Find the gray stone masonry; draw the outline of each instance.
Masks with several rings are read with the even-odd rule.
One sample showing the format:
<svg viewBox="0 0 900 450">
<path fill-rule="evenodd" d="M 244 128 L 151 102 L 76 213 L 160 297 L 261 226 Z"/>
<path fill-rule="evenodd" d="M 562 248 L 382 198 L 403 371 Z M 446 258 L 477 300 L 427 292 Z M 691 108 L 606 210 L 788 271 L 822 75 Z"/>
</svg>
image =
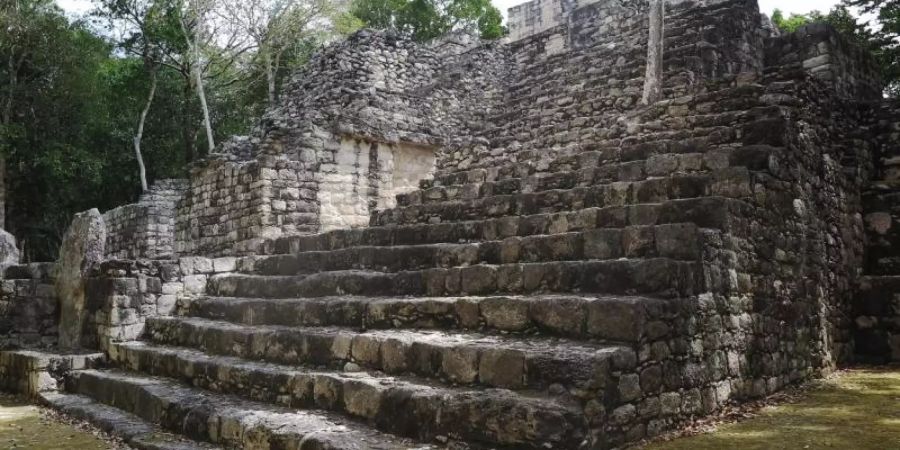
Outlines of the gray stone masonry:
<svg viewBox="0 0 900 450">
<path fill-rule="evenodd" d="M 877 133 L 882 137 L 880 150 L 877 154 L 876 175 L 863 194 L 864 219 L 867 250 L 863 276 L 858 280 L 859 286 L 854 306 L 855 334 L 857 353 L 864 361 L 878 363 L 900 361 L 900 169 L 900 156 L 896 142 L 900 139 L 898 115 L 900 107 L 895 100 L 881 105 L 877 112 L 877 121 L 870 132 Z"/>
<path fill-rule="evenodd" d="M 20 348 L 46 348 L 58 345 L 59 304 L 53 279 L 55 265 L 51 263 L 35 263 L 24 265 L 14 265 L 5 269 L 0 290 L 0 349 Z"/>
<path fill-rule="evenodd" d="M 63 377 L 65 389 L 45 401 L 126 435 L 142 436 L 152 425 L 193 440 L 174 448 L 361 449 L 613 449 L 654 437 L 735 403 L 762 397 L 860 359 L 897 359 L 899 329 L 897 243 L 900 106 L 884 100 L 874 60 L 826 25 L 809 25 L 792 34 L 774 35 L 753 0 L 680 1 L 666 3 L 660 99 L 642 106 L 650 20 L 643 2 L 535 0 L 510 11 L 511 38 L 486 43 L 457 34 L 423 46 L 384 32 L 365 30 L 319 51 L 287 84 L 280 104 L 268 110 L 251 135 L 230 139 L 212 156 L 194 165 L 184 193 L 175 202 L 171 257 L 107 259 L 84 274 L 84 345 L 104 351 L 110 367 L 74 371 Z M 116 256 L 146 247 L 115 237 Z"/>
<path fill-rule="evenodd" d="M 181 198 L 188 187 L 188 180 L 159 180 L 154 183 L 147 192 L 142 195 L 138 203 L 127 205 L 105 212 L 103 216 L 107 229 L 106 253 L 108 258 L 115 259 L 164 259 L 174 257 L 174 247 L 176 204 Z"/>
<path fill-rule="evenodd" d="M 59 321 L 59 346 L 67 350 L 80 349 L 84 343 L 82 337 L 92 329 L 86 323 L 87 296 L 85 286 L 85 280 L 89 272 L 105 258 L 106 228 L 103 218 L 96 208 L 88 211 L 76 214 L 63 238 L 59 253 L 59 259 L 55 267 L 54 281 L 59 305 L 60 316 Z"/>
</svg>

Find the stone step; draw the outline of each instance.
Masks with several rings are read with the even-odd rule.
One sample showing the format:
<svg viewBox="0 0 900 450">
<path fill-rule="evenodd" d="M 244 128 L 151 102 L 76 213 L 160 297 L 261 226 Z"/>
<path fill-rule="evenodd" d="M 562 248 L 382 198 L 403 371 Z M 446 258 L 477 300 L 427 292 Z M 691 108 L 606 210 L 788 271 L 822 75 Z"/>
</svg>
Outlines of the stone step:
<svg viewBox="0 0 900 450">
<path fill-rule="evenodd" d="M 447 165 L 448 169 L 438 171 L 431 182 L 424 182 L 423 187 L 458 184 L 467 182 L 494 181 L 510 178 L 517 178 L 541 172 L 552 172 L 559 163 L 585 154 L 586 158 L 605 163 L 627 162 L 646 159 L 656 155 L 688 153 L 706 153 L 712 151 L 735 152 L 733 166 L 742 166 L 741 159 L 747 160 L 746 164 L 760 165 L 759 159 L 767 153 L 782 151 L 782 147 L 772 146 L 765 139 L 761 141 L 755 136 L 739 137 L 740 126 L 734 124 L 746 121 L 747 109 L 741 108 L 734 111 L 698 114 L 682 118 L 676 123 L 668 123 L 661 127 L 656 122 L 659 117 L 647 116 L 643 121 L 656 124 L 653 128 L 619 137 L 585 143 L 570 144 L 561 148 L 540 148 L 540 141 L 532 143 L 534 148 L 517 149 L 513 154 L 498 158 L 494 150 L 485 149 L 483 153 L 469 157 L 480 162 L 476 165 L 466 164 L 461 170 L 458 165 Z M 667 111 L 664 107 L 647 111 L 648 114 Z M 769 116 L 777 117 L 778 110 L 767 111 Z M 546 134 L 553 135 L 553 130 L 541 130 Z M 717 100 L 711 99 L 709 104 L 714 104 Z M 581 167 L 597 167 L 590 165 Z"/>
<path fill-rule="evenodd" d="M 455 200 L 469 200 L 498 195 L 509 195 L 517 193 L 531 193 L 552 190 L 583 188 L 591 186 L 619 182 L 631 182 L 644 181 L 652 177 L 663 177 L 685 175 L 696 175 L 730 168 L 733 160 L 743 160 L 722 151 L 704 153 L 666 154 L 651 156 L 650 159 L 605 164 L 598 167 L 592 167 L 580 158 L 561 170 L 531 173 L 522 177 L 512 177 L 494 181 L 486 181 L 457 184 L 443 184 L 397 196 L 397 205 L 401 207 Z M 761 163 L 753 164 L 752 168 L 759 168 L 760 164 L 769 162 L 765 158 Z M 557 164 L 568 164 L 559 160 Z"/>
<path fill-rule="evenodd" d="M 176 379 L 200 388 L 239 396 L 260 402 L 280 404 L 292 408 L 329 410 L 352 416 L 382 431 L 427 442 L 435 442 L 438 437 L 451 435 L 458 439 L 492 446 L 499 445 L 525 449 L 562 448 L 577 448 L 586 437 L 586 419 L 577 399 L 518 393 L 503 389 L 450 388 L 411 378 L 400 378 L 357 371 L 349 372 L 312 370 L 299 367 L 257 362 L 234 357 L 216 356 L 185 348 L 161 347 L 137 342 L 117 345 L 113 352 L 118 362 L 128 369 Z"/>
<path fill-rule="evenodd" d="M 642 297 L 579 296 L 570 294 L 526 297 L 508 296 L 482 297 L 366 297 L 342 296 L 338 297 L 286 299 L 203 297 L 191 301 L 186 312 L 191 316 L 246 325 L 317 326 L 334 326 L 373 330 L 384 329 L 426 329 L 479 330 L 487 332 L 549 333 L 554 335 L 637 344 L 670 337 L 670 322 L 676 317 L 677 305 L 674 301 Z"/>
<path fill-rule="evenodd" d="M 85 353 L 70 351 L 59 353 L 48 350 L 37 350 L 21 349 L 0 351 L 0 389 L 32 399 L 37 399 L 44 394 L 58 391 L 63 383 L 65 376 L 69 371 L 100 367 L 104 365 L 106 358 L 105 353 Z"/>
<path fill-rule="evenodd" d="M 604 61 L 608 64 L 601 66 L 598 62 L 603 63 L 602 56 L 618 57 L 622 53 L 620 48 L 617 53 L 601 47 L 594 47 L 589 56 L 584 54 L 579 55 L 565 54 L 566 58 L 561 58 L 556 55 L 549 55 L 547 59 L 536 65 L 527 65 L 520 68 L 521 77 L 511 80 L 512 84 L 507 88 L 507 99 L 511 100 L 519 97 L 524 91 L 538 91 L 542 86 L 552 83 L 565 83 L 571 87 L 573 80 L 569 77 L 578 77 L 579 84 L 584 83 L 584 78 L 582 70 L 592 70 L 591 75 L 598 77 L 608 83 L 607 79 L 611 76 L 621 79 L 619 74 L 629 72 L 633 70 L 643 70 L 644 65 L 636 61 L 629 61 L 622 64 L 611 64 L 611 61 Z M 553 65 L 554 60 L 560 63 L 564 62 L 568 65 Z"/>
<path fill-rule="evenodd" d="M 595 143 L 586 148 L 582 145 L 570 147 L 555 153 L 535 150 L 524 150 L 517 152 L 515 161 L 488 168 L 480 168 L 436 174 L 433 179 L 425 180 L 421 183 L 421 188 L 501 181 L 562 171 L 576 171 L 584 169 L 602 169 L 601 176 L 612 177 L 621 172 L 623 176 L 632 176 L 641 170 L 655 174 L 676 164 L 686 168 L 705 165 L 712 168 L 733 167 L 746 167 L 752 170 L 767 170 L 769 156 L 783 149 L 766 145 L 750 145 L 734 148 L 712 148 L 708 139 L 687 137 L 680 139 L 664 139 L 633 143 L 624 145 L 616 143 Z"/>
<path fill-rule="evenodd" d="M 389 296 L 444 296 L 573 292 L 625 295 L 657 295 L 663 297 L 686 297 L 720 287 L 705 284 L 702 263 L 694 261 L 683 261 L 664 258 L 640 259 L 623 259 L 614 260 L 574 261 L 504 264 L 497 265 L 481 264 L 466 267 L 445 269 L 439 268 L 413 271 L 391 272 L 345 270 L 293 276 L 275 276 L 244 274 L 221 274 L 210 277 L 207 284 L 207 293 L 212 296 L 276 298 L 321 297 L 342 295 Z"/>
<path fill-rule="evenodd" d="M 552 337 L 483 334 L 474 332 L 458 333 L 436 330 L 377 330 L 361 331 L 336 327 L 290 327 L 270 325 L 249 326 L 192 317 L 159 317 L 148 319 L 146 333 L 151 341 L 158 344 L 194 348 L 213 354 L 284 364 L 341 369 L 351 363 L 363 368 L 397 375 L 408 374 L 464 385 L 475 385 L 512 389 L 548 390 L 552 384 L 561 384 L 567 388 L 598 389 L 607 383 L 615 359 L 619 364 L 634 363 L 634 351 L 622 346 L 590 343 Z"/>
<path fill-rule="evenodd" d="M 859 287 L 856 298 L 856 310 L 859 315 L 877 317 L 890 317 L 900 315 L 900 303 L 894 299 L 900 292 L 900 275 L 868 275 L 860 278 Z"/>
<path fill-rule="evenodd" d="M 88 422 L 108 434 L 124 441 L 129 447 L 141 450 L 203 450 L 220 448 L 210 444 L 198 442 L 185 438 L 163 432 L 155 425 L 135 415 L 116 408 L 95 401 L 88 397 L 82 395 L 59 393 L 42 393 L 42 402 L 70 417 Z"/>
<path fill-rule="evenodd" d="M 243 262 L 238 266 L 250 268 L 252 273 L 267 275 L 294 275 L 343 270 L 373 270 L 389 272 L 472 266 L 478 264 L 501 264 L 561 261 L 602 260 L 625 258 L 668 258 L 680 260 L 700 260 L 705 241 L 703 230 L 691 223 L 614 228 L 598 228 L 590 230 L 548 235 L 535 235 L 474 243 L 379 246 L 359 246 L 336 250 L 303 252 L 294 254 L 254 257 L 251 262 Z"/>
<path fill-rule="evenodd" d="M 669 200 L 718 196 L 733 198 L 744 198 L 752 196 L 753 176 L 747 169 L 724 170 L 710 175 L 683 175 L 632 182 L 618 182 L 594 186 L 501 195 L 494 195 L 468 200 L 449 200 L 377 211 L 371 217 L 370 225 L 452 222 L 519 215 L 529 215 L 577 210 L 595 207 L 622 206 L 632 204 L 665 202 Z"/>
<path fill-rule="evenodd" d="M 487 119 L 493 126 L 490 130 L 494 132 L 502 130 L 508 133 L 510 129 L 525 130 L 529 122 L 536 121 L 553 124 L 552 120 L 546 119 L 553 116 L 551 112 L 562 112 L 580 116 L 578 98 L 590 97 L 594 105 L 604 105 L 610 108 L 636 103 L 641 95 L 641 81 L 638 77 L 643 69 L 635 69 L 618 72 L 619 76 L 629 78 L 619 80 L 613 85 L 605 83 L 603 77 L 580 83 L 579 92 L 573 93 L 570 86 L 566 86 L 560 81 L 552 85 L 548 84 L 541 86 L 542 92 L 529 92 L 518 95 L 511 93 L 504 102 L 504 108 L 489 115 Z M 523 120 L 523 112 L 531 114 Z"/>
<path fill-rule="evenodd" d="M 359 246 L 384 246 L 474 242 L 500 240 L 511 237 L 575 232 L 597 228 L 620 228 L 630 226 L 643 226 L 679 223 L 693 223 L 702 228 L 729 230 L 734 226 L 733 217 L 746 217 L 750 205 L 742 200 L 723 197 L 700 197 L 702 198 L 669 200 L 664 202 L 582 209 L 556 213 L 547 213 L 432 224 L 389 225 L 374 227 L 334 230 L 320 234 L 287 236 L 267 241 L 264 249 L 266 254 L 281 254 L 333 250 Z"/>
<path fill-rule="evenodd" d="M 889 275 L 879 276 L 872 275 L 861 277 L 854 302 L 855 325 L 854 330 L 855 355 L 862 363 L 883 364 L 893 361 L 900 360 L 900 323 L 897 319 L 900 315 L 900 275 Z"/>
<path fill-rule="evenodd" d="M 503 143 L 511 137 L 525 137 L 520 142 L 553 144 L 552 136 L 559 133 L 569 138 L 563 142 L 578 142 L 577 136 L 572 133 L 573 118 L 581 126 L 607 125 L 607 130 L 613 126 L 622 132 L 630 132 L 624 124 L 615 122 L 611 115 L 598 114 L 596 108 L 593 115 L 584 115 L 582 98 L 590 97 L 595 108 L 601 107 L 609 112 L 616 111 L 622 116 L 629 116 L 635 113 L 633 108 L 640 99 L 642 86 L 641 70 L 622 73 L 636 77 L 626 80 L 619 80 L 616 85 L 605 84 L 602 79 L 579 84 L 578 93 L 571 92 L 571 87 L 557 84 L 540 87 L 545 90 L 510 100 L 505 109 L 488 117 L 495 126 L 491 129 L 495 144 Z M 740 121 L 728 119 L 744 115 L 749 108 L 760 105 L 756 99 L 748 103 L 746 95 L 741 98 L 745 100 L 740 109 L 730 110 L 719 103 L 706 107 L 713 112 L 708 113 L 690 108 L 700 103 L 695 96 L 681 97 L 685 92 L 678 93 L 668 90 L 667 94 L 668 99 L 656 104 L 638 116 L 642 119 L 631 125 L 649 124 L 648 128 L 636 130 L 635 135 L 647 133 L 652 138 L 668 137 L 665 131 L 690 126 L 699 133 L 710 134 L 710 130 L 703 130 L 705 124 L 718 123 L 720 127 L 731 126 Z M 664 75 L 665 79 L 677 84 L 688 81 L 684 71 L 671 66 Z M 658 118 L 667 114 L 666 128 L 658 127 L 649 117 Z M 485 167 L 481 158 L 472 158 L 480 167 Z M 581 133 L 586 137 L 595 139 L 596 135 Z M 672 120 L 674 115 L 683 120 Z M 684 50 L 696 51 L 695 47 Z M 671 111 L 667 106 L 675 106 Z M 738 135 L 729 133 L 732 138 Z"/>
<path fill-rule="evenodd" d="M 310 410 L 301 411 L 247 400 L 188 387 L 170 380 L 117 371 L 102 371 L 91 370 L 78 373 L 72 382 L 74 391 L 94 400 L 136 415 L 146 421 L 159 424 L 165 429 L 198 440 L 206 441 L 228 448 L 235 448 L 364 450 L 432 449 L 437 447 L 379 432 L 361 423 L 347 419 L 333 413 Z"/>
<path fill-rule="evenodd" d="M 513 109 L 518 105 L 531 101 L 532 106 L 538 98 L 554 98 L 563 94 L 573 96 L 573 80 L 578 87 L 586 88 L 578 93 L 585 96 L 584 92 L 596 87 L 617 87 L 635 83 L 635 78 L 643 75 L 644 65 L 636 61 L 620 65 L 607 65 L 601 66 L 598 62 L 602 61 L 603 49 L 596 49 L 590 58 L 579 60 L 566 59 L 565 63 L 570 66 L 561 71 L 548 70 L 546 63 L 538 66 L 528 67 L 523 67 L 520 79 L 505 90 L 503 104 L 506 110 Z M 587 80 L 584 76 L 584 70 L 589 70 L 592 74 Z M 621 54 L 615 54 L 616 59 Z"/>
<path fill-rule="evenodd" d="M 591 48 L 590 56 L 581 60 L 577 58 L 560 61 L 562 70 L 548 70 L 548 64 L 552 64 L 552 57 L 537 65 L 523 67 L 521 74 L 522 80 L 510 86 L 504 104 L 510 106 L 523 105 L 529 101 L 528 106 L 539 111 L 534 105 L 553 104 L 555 97 L 563 95 L 574 96 L 573 86 L 588 88 L 596 86 L 609 88 L 611 80 L 616 83 L 611 86 L 620 86 L 624 84 L 641 85 L 645 67 L 639 60 L 645 56 L 635 50 L 624 65 L 610 63 L 623 56 L 621 47 L 614 52 L 605 51 L 602 47 Z M 666 66 L 683 63 L 684 57 L 695 57 L 697 50 L 697 42 L 699 38 L 695 29 L 681 27 L 670 29 L 667 22 L 666 27 Z M 680 70 L 666 70 L 666 76 L 681 74 Z M 534 101 L 549 97 L 549 101 L 541 102 Z M 589 78 L 585 76 L 584 71 L 591 71 Z M 579 89 L 578 94 L 584 95 L 585 89 Z M 604 61 L 604 56 L 611 57 L 609 61 Z M 519 106 L 518 110 L 529 110 Z M 635 93 L 640 97 L 640 90 Z"/>
<path fill-rule="evenodd" d="M 870 275 L 877 276 L 881 276 L 900 275 L 900 256 L 888 255 L 897 252 L 892 248 L 875 249 L 869 248 L 868 253 L 867 271 Z"/>
</svg>

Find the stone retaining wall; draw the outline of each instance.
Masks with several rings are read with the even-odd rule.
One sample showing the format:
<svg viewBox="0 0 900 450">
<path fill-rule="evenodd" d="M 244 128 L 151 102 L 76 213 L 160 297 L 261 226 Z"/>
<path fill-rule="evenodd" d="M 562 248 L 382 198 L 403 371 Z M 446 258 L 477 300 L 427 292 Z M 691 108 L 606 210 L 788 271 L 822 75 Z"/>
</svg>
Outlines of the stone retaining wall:
<svg viewBox="0 0 900 450">
<path fill-rule="evenodd" d="M 101 353 L 85 354 L 59 354 L 28 350 L 0 351 L 0 390 L 23 395 L 33 400 L 40 401 L 42 395 L 59 391 L 64 387 L 66 377 L 70 375 L 72 371 L 78 371 L 102 366 L 105 360 L 105 355 Z"/>
<path fill-rule="evenodd" d="M 55 346 L 58 341 L 59 306 L 53 279 L 54 264 L 50 263 L 33 264 L 12 266 L 6 269 L 0 282 L 0 348 L 36 348 Z"/>
<path fill-rule="evenodd" d="M 318 206 L 315 202 L 317 187 L 313 175 L 302 162 L 267 156 L 246 162 L 213 158 L 203 161 L 192 171 L 189 189 L 177 206 L 175 229 L 175 254 L 180 255 L 228 255 L 253 253 L 264 239 L 276 237 L 284 233 L 311 233 L 318 229 Z"/>
<path fill-rule="evenodd" d="M 150 317 L 174 315 L 179 307 L 179 302 L 185 302 L 198 295 L 205 293 L 207 279 L 211 274 L 233 272 L 238 261 L 231 257 L 212 259 L 197 257 L 186 257 L 175 260 L 108 260 L 93 270 L 85 285 L 87 298 L 88 322 L 82 345 L 87 348 L 109 351 L 109 343 L 136 340 L 143 334 L 145 320 Z"/>
<path fill-rule="evenodd" d="M 125 205 L 106 212 L 103 215 L 107 230 L 106 252 L 109 258 L 118 259 L 127 259 L 146 258 L 151 259 L 172 257 L 174 249 L 175 205 L 187 188 L 187 180 L 161 180 L 154 183 L 146 193 L 142 195 L 138 203 Z"/>
<path fill-rule="evenodd" d="M 874 124 L 865 131 L 869 134 L 879 136 L 879 146 L 875 161 L 875 178 L 863 194 L 863 217 L 866 234 L 866 257 L 864 266 L 865 276 L 860 280 L 854 306 L 855 334 L 857 354 L 866 362 L 881 363 L 888 361 L 900 361 L 900 145 L 900 103 L 896 100 L 889 100 L 871 108 L 875 118 Z"/>
<path fill-rule="evenodd" d="M 632 135 L 630 112 L 637 110 L 642 93 L 648 29 L 646 11 L 626 7 L 615 1 L 597 1 L 575 8 L 565 23 L 509 43 L 511 59 L 508 82 L 500 112 L 490 118 L 492 126 L 489 131 L 462 145 L 448 146 L 438 160 L 439 173 L 492 167 L 509 160 L 530 160 L 536 153 L 550 159 L 555 153 L 607 142 L 611 145 Z M 705 91 L 705 82 L 742 73 L 759 71 L 762 67 L 762 40 L 765 34 L 760 25 L 762 20 L 754 0 L 732 0 L 720 2 L 681 2 L 668 8 L 666 18 L 666 49 L 664 53 L 664 96 L 671 99 L 685 97 Z M 713 27 L 708 26 L 711 21 L 721 25 Z"/>
</svg>

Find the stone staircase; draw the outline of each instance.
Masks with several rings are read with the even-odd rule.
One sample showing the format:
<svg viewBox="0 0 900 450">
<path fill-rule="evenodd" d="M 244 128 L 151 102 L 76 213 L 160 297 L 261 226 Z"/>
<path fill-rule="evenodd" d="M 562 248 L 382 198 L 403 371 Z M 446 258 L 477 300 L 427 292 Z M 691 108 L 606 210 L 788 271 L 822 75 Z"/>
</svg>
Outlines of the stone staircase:
<svg viewBox="0 0 900 450">
<path fill-rule="evenodd" d="M 895 157 L 884 160 L 881 179 L 872 183 L 863 200 L 867 234 L 865 273 L 861 278 L 856 303 L 857 327 L 856 338 L 858 355 L 869 362 L 881 363 L 900 360 L 900 293 L 900 230 L 900 183 L 896 177 L 900 159 Z"/>
<path fill-rule="evenodd" d="M 236 259 L 236 271 L 210 276 L 205 294 L 182 304 L 177 315 L 147 318 L 143 340 L 113 343 L 108 351 L 112 368 L 75 372 L 59 402 L 85 402 L 112 407 L 191 439 L 225 447 L 371 449 L 429 448 L 594 449 L 615 447 L 657 434 L 673 422 L 644 425 L 655 418 L 709 412 L 698 394 L 682 393 L 674 374 L 682 371 L 675 355 L 686 351 L 679 337 L 691 319 L 688 305 L 700 294 L 720 289 L 705 267 L 706 251 L 749 206 L 745 189 L 776 147 L 735 145 L 717 147 L 663 139 L 652 142 L 605 144 L 594 150 L 562 152 L 543 162 L 519 160 L 497 168 L 440 174 L 417 191 L 399 196 L 398 207 L 373 214 L 371 227 L 281 238 L 267 242 L 265 254 Z M 663 399 L 639 412 L 635 406 L 647 395 Z"/>
</svg>

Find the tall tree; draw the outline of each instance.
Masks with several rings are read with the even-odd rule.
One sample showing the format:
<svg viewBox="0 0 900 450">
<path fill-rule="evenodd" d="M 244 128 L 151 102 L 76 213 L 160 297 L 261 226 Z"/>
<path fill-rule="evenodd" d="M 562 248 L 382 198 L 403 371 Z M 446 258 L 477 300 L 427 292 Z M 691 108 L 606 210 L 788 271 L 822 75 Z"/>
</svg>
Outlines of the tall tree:
<svg viewBox="0 0 900 450">
<path fill-rule="evenodd" d="M 179 14 L 179 25 L 182 32 L 182 38 L 188 51 L 184 55 L 189 65 L 192 78 L 200 103 L 204 126 L 206 133 L 208 153 L 213 153 L 215 146 L 215 142 L 206 93 L 202 66 L 203 62 L 201 48 L 208 48 L 212 42 L 217 37 L 215 31 L 209 28 L 212 22 L 213 0 L 184 0 L 180 3 Z M 231 41 L 229 46 L 235 42 Z"/>
<path fill-rule="evenodd" d="M 51 254 L 73 211 L 88 201 L 99 204 L 97 195 L 105 191 L 102 181 L 104 165 L 121 161 L 103 153 L 109 148 L 111 133 L 98 133 L 98 129 L 105 129 L 111 111 L 105 103 L 104 87 L 99 78 L 111 48 L 80 24 L 71 24 L 53 3 L 43 0 L 19 0 L 14 4 L 4 3 L 0 19 L 0 57 L 5 62 L 16 61 L 12 68 L 5 63 L 0 71 L 0 92 L 4 93 L 4 125 L 0 133 L 0 144 L 8 164 L 10 230 L 25 248 L 25 257 Z"/>
<path fill-rule="evenodd" d="M 133 141 L 133 147 L 138 166 L 142 190 L 146 191 L 148 187 L 146 168 L 141 147 L 146 121 L 157 91 L 159 70 L 172 39 L 166 37 L 172 34 L 171 23 L 167 23 L 167 5 L 163 3 L 156 3 L 151 0 L 100 0 L 100 8 L 97 12 L 112 22 L 125 34 L 120 39 L 119 45 L 128 53 L 140 58 L 150 78 L 149 87 L 144 106 L 139 115 Z"/>
<path fill-rule="evenodd" d="M 182 21 L 184 3 L 180 0 L 99 0 L 99 6 L 94 14 L 109 21 L 109 33 L 116 36 L 116 44 L 128 54 L 142 59 L 146 70 L 152 76 L 149 85 L 152 88 L 161 68 L 165 67 L 178 73 L 184 79 L 181 93 L 185 107 L 177 113 L 181 119 L 181 131 L 185 158 L 188 162 L 195 158 L 196 122 L 192 100 L 196 95 L 193 59 L 185 38 Z M 149 88 L 145 101 L 146 114 L 141 111 L 135 136 L 141 131 L 141 120 L 146 121 L 156 92 Z M 140 139 L 135 139 L 135 153 L 139 150 Z"/>
<path fill-rule="evenodd" d="M 323 40 L 331 27 L 326 25 L 335 20 L 342 6 L 342 2 L 331 0 L 225 0 L 218 2 L 216 9 L 218 15 L 234 32 L 248 37 L 265 76 L 267 100 L 269 105 L 275 104 L 278 97 L 277 89 L 278 75 L 285 61 L 286 54 L 307 42 Z"/>
<path fill-rule="evenodd" d="M 843 26 L 845 30 L 851 30 L 858 40 L 868 45 L 875 55 L 881 65 L 883 77 L 888 86 L 887 91 L 888 95 L 895 96 L 900 95 L 900 0 L 844 0 L 844 5 L 858 7 L 863 14 L 873 14 L 877 17 L 876 22 L 870 27 L 860 25 L 849 13 L 837 14 L 832 18 L 833 22 L 839 29 Z M 870 32 L 869 28 L 875 30 Z"/>
<path fill-rule="evenodd" d="M 421 42 L 430 41 L 456 29 L 468 29 L 479 32 L 484 39 L 495 39 L 503 36 L 506 30 L 502 25 L 502 17 L 499 10 L 491 4 L 489 0 L 354 0 L 351 5 L 351 14 L 359 19 L 365 26 L 382 29 L 392 29 Z"/>
<path fill-rule="evenodd" d="M 17 104 L 21 101 L 25 91 L 22 87 L 29 82 L 29 66 L 30 58 L 34 57 L 33 50 L 45 37 L 40 32 L 41 28 L 49 25 L 46 21 L 54 9 L 54 4 L 47 0 L 8 0 L 0 5 L 0 52 L 5 55 L 2 76 L 2 100 L 0 100 L 0 168 L 4 173 L 0 175 L 4 185 L 0 187 L 4 193 L 3 202 L 0 206 L 0 227 L 5 228 L 6 154 L 12 151 L 16 135 L 21 132 L 21 127 L 14 119 Z"/>
</svg>

